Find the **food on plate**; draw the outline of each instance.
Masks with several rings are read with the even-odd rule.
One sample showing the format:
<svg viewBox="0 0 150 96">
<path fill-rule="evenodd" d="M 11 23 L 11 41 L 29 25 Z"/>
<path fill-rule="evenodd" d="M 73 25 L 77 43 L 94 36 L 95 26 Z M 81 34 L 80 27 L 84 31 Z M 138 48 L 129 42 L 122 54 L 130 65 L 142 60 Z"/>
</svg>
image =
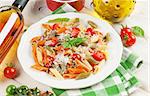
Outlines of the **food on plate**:
<svg viewBox="0 0 150 96">
<path fill-rule="evenodd" d="M 35 63 L 32 67 L 33 68 L 37 70 L 46 72 L 50 75 L 57 78 L 58 79 L 81 79 L 86 78 L 93 74 L 95 74 L 98 72 L 102 62 L 105 62 L 108 58 L 108 50 L 107 46 L 109 42 L 111 39 L 109 32 L 105 34 L 101 32 L 97 25 L 92 21 L 85 21 L 78 18 L 71 18 L 73 19 L 67 18 L 57 18 L 55 19 L 49 20 L 49 21 L 41 25 L 43 31 L 43 35 L 37 36 L 32 38 L 31 42 L 32 46 L 32 53 Z"/>
</svg>

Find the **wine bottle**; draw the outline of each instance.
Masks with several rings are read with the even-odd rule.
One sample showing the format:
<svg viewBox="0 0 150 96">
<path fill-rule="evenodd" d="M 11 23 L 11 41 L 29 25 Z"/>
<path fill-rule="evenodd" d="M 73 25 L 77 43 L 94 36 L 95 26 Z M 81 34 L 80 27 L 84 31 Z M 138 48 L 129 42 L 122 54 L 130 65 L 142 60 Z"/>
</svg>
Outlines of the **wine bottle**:
<svg viewBox="0 0 150 96">
<path fill-rule="evenodd" d="M 22 13 L 21 13 L 28 2 L 30 0 L 15 0 L 13 4 L 11 5 L 13 6 L 4 6 L 0 7 L 0 64 L 1 64 L 3 60 L 16 40 L 20 33 L 22 32 L 24 24 L 24 21 Z"/>
</svg>

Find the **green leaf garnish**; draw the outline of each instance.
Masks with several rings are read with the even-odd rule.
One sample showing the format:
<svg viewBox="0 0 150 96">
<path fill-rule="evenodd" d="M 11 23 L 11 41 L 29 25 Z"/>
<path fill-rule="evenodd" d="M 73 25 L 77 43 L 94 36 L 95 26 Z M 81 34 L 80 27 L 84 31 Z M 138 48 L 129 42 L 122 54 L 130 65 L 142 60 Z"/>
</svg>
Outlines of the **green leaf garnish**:
<svg viewBox="0 0 150 96">
<path fill-rule="evenodd" d="M 77 46 L 81 44 L 82 43 L 88 39 L 84 38 L 75 38 L 73 39 L 68 41 L 62 44 L 65 48 L 69 48 L 73 46 Z"/>
<path fill-rule="evenodd" d="M 71 19 L 67 18 L 55 18 L 57 19 L 49 20 L 48 23 L 59 22 L 67 22 Z"/>
<path fill-rule="evenodd" d="M 67 42 L 66 42 L 64 43 L 63 44 L 64 48 L 70 48 L 71 46 L 72 45 Z"/>
<path fill-rule="evenodd" d="M 132 27 L 132 30 L 135 35 L 138 36 L 144 37 L 144 31 L 141 27 L 137 26 L 133 26 L 135 27 Z"/>
<path fill-rule="evenodd" d="M 12 63 L 7 63 L 5 64 L 9 67 L 14 67 L 14 64 Z"/>
</svg>

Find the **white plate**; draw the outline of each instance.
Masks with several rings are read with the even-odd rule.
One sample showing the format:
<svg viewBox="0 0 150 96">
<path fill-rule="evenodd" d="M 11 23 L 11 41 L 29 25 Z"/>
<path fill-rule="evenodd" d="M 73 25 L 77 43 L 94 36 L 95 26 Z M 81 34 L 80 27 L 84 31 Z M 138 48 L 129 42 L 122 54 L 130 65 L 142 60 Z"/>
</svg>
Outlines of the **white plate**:
<svg viewBox="0 0 150 96">
<path fill-rule="evenodd" d="M 29 75 L 34 79 L 42 83 L 50 86 L 55 88 L 66 89 L 71 89 L 82 88 L 90 86 L 99 82 L 103 80 L 113 72 L 118 66 L 120 62 L 122 54 L 123 48 L 120 37 L 119 36 L 115 30 L 113 29 L 111 25 L 104 21 L 85 14 L 77 13 L 63 13 L 65 14 L 60 14 L 52 15 L 48 16 L 36 23 L 29 27 L 28 29 L 23 35 L 21 39 L 20 45 L 19 45 L 17 54 L 19 61 L 23 68 L 25 72 Z M 34 63 L 34 61 L 32 55 L 32 50 L 30 40 L 34 37 L 43 34 L 42 30 L 41 29 L 41 24 L 46 22 L 51 19 L 58 18 L 60 17 L 77 18 L 81 18 L 85 22 L 88 20 L 90 20 L 96 23 L 100 28 L 102 33 L 105 34 L 109 31 L 112 39 L 108 45 L 109 49 L 108 48 L 109 54 L 109 58 L 101 69 L 101 71 L 95 75 L 93 75 L 85 79 L 77 80 L 57 80 L 52 77 L 46 73 L 44 72 L 39 71 L 32 68 L 31 67 Z"/>
</svg>

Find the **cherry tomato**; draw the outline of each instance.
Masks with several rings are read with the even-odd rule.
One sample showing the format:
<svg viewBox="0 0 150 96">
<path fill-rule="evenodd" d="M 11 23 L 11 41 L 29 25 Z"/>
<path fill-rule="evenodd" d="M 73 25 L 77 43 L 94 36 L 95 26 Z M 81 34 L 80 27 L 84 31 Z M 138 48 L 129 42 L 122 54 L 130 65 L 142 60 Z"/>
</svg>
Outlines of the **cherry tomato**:
<svg viewBox="0 0 150 96">
<path fill-rule="evenodd" d="M 80 29 L 78 28 L 72 28 L 72 31 L 71 36 L 73 37 L 77 37 L 80 31 Z"/>
<path fill-rule="evenodd" d="M 72 59 L 76 60 L 75 59 L 81 60 L 81 56 L 78 54 L 74 54 L 72 55 Z"/>
<path fill-rule="evenodd" d="M 60 28 L 59 24 L 54 24 L 52 27 L 53 30 L 58 30 L 56 29 Z"/>
<path fill-rule="evenodd" d="M 131 29 L 127 27 L 123 28 L 121 30 L 120 36 L 122 40 L 124 46 L 128 47 L 133 45 L 136 41 L 136 38 Z"/>
<path fill-rule="evenodd" d="M 54 47 L 58 42 L 58 38 L 54 37 L 51 39 L 51 43 L 48 45 Z"/>
<path fill-rule="evenodd" d="M 4 76 L 11 79 L 16 77 L 16 69 L 12 67 L 6 67 L 4 70 Z"/>
<path fill-rule="evenodd" d="M 85 31 L 90 35 L 94 35 L 95 33 L 95 31 L 91 28 L 89 28 Z"/>
<path fill-rule="evenodd" d="M 10 95 L 12 95 L 16 94 L 16 86 L 14 85 L 9 85 L 6 89 L 6 93 Z"/>
<path fill-rule="evenodd" d="M 104 53 L 103 53 L 99 51 L 98 52 L 94 52 L 92 55 L 92 56 L 95 60 L 100 61 L 104 59 L 105 59 L 105 57 Z"/>
</svg>

